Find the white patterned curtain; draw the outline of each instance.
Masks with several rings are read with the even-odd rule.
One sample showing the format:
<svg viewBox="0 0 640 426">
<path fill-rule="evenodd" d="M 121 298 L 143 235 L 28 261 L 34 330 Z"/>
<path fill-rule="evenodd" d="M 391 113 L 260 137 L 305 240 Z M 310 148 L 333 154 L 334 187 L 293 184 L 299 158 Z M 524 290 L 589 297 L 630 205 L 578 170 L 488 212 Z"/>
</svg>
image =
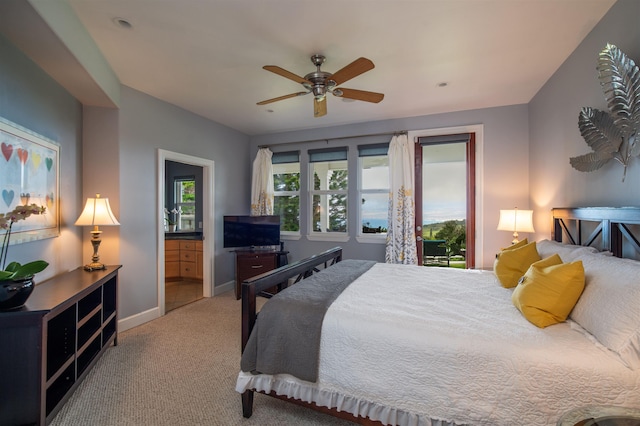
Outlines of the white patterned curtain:
<svg viewBox="0 0 640 426">
<path fill-rule="evenodd" d="M 415 234 L 414 181 L 414 145 L 408 141 L 408 135 L 396 135 L 391 140 L 388 153 L 390 180 L 390 186 L 388 220 L 389 224 L 386 243 L 385 261 L 389 263 L 404 264 L 418 264 Z"/>
<path fill-rule="evenodd" d="M 253 163 L 252 185 L 251 198 L 251 216 L 266 215 L 273 215 L 274 192 L 273 171 L 271 159 L 273 153 L 267 148 L 260 148 Z"/>
</svg>

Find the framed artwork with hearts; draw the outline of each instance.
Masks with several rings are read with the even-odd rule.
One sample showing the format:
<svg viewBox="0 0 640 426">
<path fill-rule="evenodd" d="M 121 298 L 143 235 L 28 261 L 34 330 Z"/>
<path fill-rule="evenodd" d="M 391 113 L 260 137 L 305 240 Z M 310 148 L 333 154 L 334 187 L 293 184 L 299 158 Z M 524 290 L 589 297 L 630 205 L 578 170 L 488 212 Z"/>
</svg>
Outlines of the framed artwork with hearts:
<svg viewBox="0 0 640 426">
<path fill-rule="evenodd" d="M 46 207 L 45 214 L 32 216 L 14 223 L 12 228 L 10 244 L 15 244 L 47 238 L 57 237 L 59 233 L 59 145 L 51 140 L 7 120 L 0 118 L 0 215 L 9 212 L 21 205 L 35 204 Z M 0 236 L 4 232 L 0 229 Z"/>
</svg>

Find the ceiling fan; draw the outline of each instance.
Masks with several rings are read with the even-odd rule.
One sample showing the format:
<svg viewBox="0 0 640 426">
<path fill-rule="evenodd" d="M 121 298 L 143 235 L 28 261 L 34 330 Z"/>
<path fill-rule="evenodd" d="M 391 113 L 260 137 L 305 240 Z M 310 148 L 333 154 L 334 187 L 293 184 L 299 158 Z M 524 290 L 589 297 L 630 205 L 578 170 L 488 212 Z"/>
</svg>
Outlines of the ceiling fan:
<svg viewBox="0 0 640 426">
<path fill-rule="evenodd" d="M 344 88 L 338 88 L 337 86 L 374 68 L 373 62 L 366 58 L 361 57 L 333 74 L 319 69 L 325 61 L 324 55 L 313 55 L 310 60 L 317 68 L 317 70 L 301 77 L 280 67 L 273 65 L 267 65 L 262 68 L 303 85 L 306 91 L 294 93 L 258 102 L 257 105 L 263 105 L 282 100 L 311 93 L 314 95 L 314 117 L 321 117 L 327 114 L 326 94 L 331 92 L 334 96 L 351 99 L 377 103 L 383 100 L 385 94 L 360 90 Z"/>
</svg>

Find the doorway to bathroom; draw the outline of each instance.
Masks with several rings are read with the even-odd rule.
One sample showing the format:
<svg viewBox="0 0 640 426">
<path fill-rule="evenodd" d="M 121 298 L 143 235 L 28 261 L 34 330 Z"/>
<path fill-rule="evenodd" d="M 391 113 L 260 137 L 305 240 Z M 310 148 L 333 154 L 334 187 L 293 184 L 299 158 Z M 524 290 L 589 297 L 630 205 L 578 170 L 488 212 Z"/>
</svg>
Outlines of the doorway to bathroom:
<svg viewBox="0 0 640 426">
<path fill-rule="evenodd" d="M 158 274 L 158 306 L 160 315 L 203 297 L 211 297 L 213 293 L 213 243 L 214 239 L 213 206 L 213 165 L 213 161 L 178 153 L 162 150 L 158 150 Z"/>
</svg>

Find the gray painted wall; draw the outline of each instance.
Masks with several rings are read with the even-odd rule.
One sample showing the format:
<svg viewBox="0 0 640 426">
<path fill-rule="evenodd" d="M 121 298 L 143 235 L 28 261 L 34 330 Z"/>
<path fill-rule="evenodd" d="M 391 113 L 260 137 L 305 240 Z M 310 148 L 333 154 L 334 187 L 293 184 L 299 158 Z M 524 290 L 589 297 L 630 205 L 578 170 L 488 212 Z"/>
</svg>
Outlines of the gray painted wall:
<svg viewBox="0 0 640 426">
<path fill-rule="evenodd" d="M 75 268 L 82 264 L 81 239 L 83 230 L 73 225 L 82 208 L 81 193 L 81 156 L 82 106 L 69 94 L 20 51 L 0 35 L 0 116 L 51 140 L 60 145 L 60 211 L 61 231 L 59 237 L 15 245 L 9 251 L 8 261 L 25 262 L 38 259 L 43 259 L 49 262 L 50 266 L 35 278 L 40 281 Z M 2 205 L 0 211 L 5 213 L 7 205 Z"/>
<path fill-rule="evenodd" d="M 607 105 L 597 77 L 596 67 L 599 53 L 608 43 L 616 45 L 638 64 L 640 60 L 640 27 L 637 22 L 640 15 L 640 3 L 636 0 L 619 0 L 544 86 L 529 104 L 530 141 L 529 154 L 531 205 L 535 210 L 534 223 L 539 238 L 549 235 L 551 229 L 550 208 L 555 207 L 578 206 L 619 206 L 640 205 L 638 182 L 640 178 L 640 160 L 634 158 L 627 172 L 626 181 L 621 183 L 623 168 L 613 160 L 597 171 L 586 173 L 575 170 L 569 165 L 569 158 L 591 152 L 580 133 L 578 126 L 578 116 L 582 107 L 593 107 L 607 111 Z"/>
<path fill-rule="evenodd" d="M 222 215 L 248 210 L 250 201 L 250 168 L 247 162 L 249 147 L 248 137 L 234 130 L 127 87 L 122 88 L 119 124 L 120 162 L 120 257 L 126 264 L 121 273 L 121 310 L 123 318 L 157 307 L 157 275 L 156 270 L 157 252 L 156 194 L 158 182 L 156 166 L 157 158 L 157 148 L 215 161 L 215 239 L 205 236 L 210 243 L 214 245 L 215 285 L 219 286 L 234 279 L 234 269 L 233 256 L 222 247 Z"/>
</svg>

